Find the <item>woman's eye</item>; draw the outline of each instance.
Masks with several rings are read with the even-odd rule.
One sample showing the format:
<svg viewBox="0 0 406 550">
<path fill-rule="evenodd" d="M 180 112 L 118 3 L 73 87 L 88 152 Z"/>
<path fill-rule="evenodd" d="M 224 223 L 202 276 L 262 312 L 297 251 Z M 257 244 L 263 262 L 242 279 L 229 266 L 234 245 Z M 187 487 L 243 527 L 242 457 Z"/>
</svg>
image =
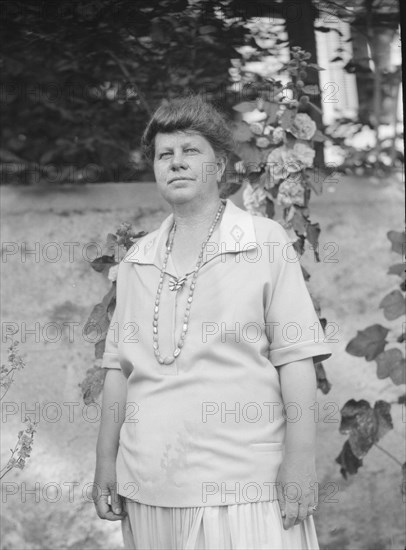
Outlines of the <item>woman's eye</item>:
<svg viewBox="0 0 406 550">
<path fill-rule="evenodd" d="M 159 155 L 159 159 L 168 158 L 172 155 L 171 154 L 170 152 L 164 152 Z M 188 148 L 183 151 L 187 152 L 197 152 L 197 149 L 195 148 Z"/>
</svg>

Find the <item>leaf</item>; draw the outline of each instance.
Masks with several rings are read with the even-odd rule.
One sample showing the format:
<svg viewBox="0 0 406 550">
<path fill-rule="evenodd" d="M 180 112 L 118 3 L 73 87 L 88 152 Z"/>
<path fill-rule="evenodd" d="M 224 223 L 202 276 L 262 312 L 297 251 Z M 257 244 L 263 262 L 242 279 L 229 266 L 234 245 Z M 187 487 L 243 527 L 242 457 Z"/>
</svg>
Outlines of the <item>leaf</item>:
<svg viewBox="0 0 406 550">
<path fill-rule="evenodd" d="M 262 171 L 252 171 L 248 174 L 247 178 L 251 184 L 254 183 L 258 183 L 259 180 L 262 174 Z"/>
<path fill-rule="evenodd" d="M 364 331 L 357 331 L 357 336 L 350 341 L 346 346 L 345 351 L 350 354 L 359 357 L 364 357 L 368 361 L 372 360 L 383 351 L 386 344 L 387 344 L 386 337 L 389 331 L 390 330 L 378 324 L 376 324 L 366 328 Z"/>
<path fill-rule="evenodd" d="M 348 440 L 352 451 L 357 458 L 362 459 L 368 452 L 377 440 L 378 421 L 373 409 L 371 408 L 356 416 L 355 427 L 351 432 Z"/>
<path fill-rule="evenodd" d="M 339 430 L 342 433 L 349 433 L 349 437 L 348 442 L 354 455 L 359 459 L 363 458 L 374 444 L 378 442 L 390 429 L 393 429 L 393 424 L 390 412 L 391 405 L 385 401 L 379 400 L 376 402 L 373 409 L 367 401 L 363 400 L 357 401 L 351 398 L 344 406 L 341 411 L 342 418 Z"/>
<path fill-rule="evenodd" d="M 303 276 L 306 282 L 307 281 L 310 279 L 310 275 L 308 271 L 301 265 L 301 268 Z"/>
<path fill-rule="evenodd" d="M 347 478 L 347 474 L 353 475 L 357 473 L 358 469 L 363 465 L 362 459 L 358 459 L 354 454 L 348 441 L 346 441 L 340 454 L 335 460 L 341 467 L 340 471 L 345 480 Z"/>
<path fill-rule="evenodd" d="M 264 166 L 263 171 L 263 172 L 259 180 L 259 184 L 264 190 L 266 194 L 266 200 L 270 202 L 273 202 L 271 198 L 269 196 L 270 194 L 268 190 L 267 191 L 267 186 L 269 178 L 269 176 Z"/>
<path fill-rule="evenodd" d="M 402 360 L 396 363 L 391 365 L 390 372 L 390 377 L 395 385 L 397 385 L 406 384 L 406 361 L 404 357 Z"/>
<path fill-rule="evenodd" d="M 248 179 L 251 175 L 253 178 L 252 182 L 253 181 L 259 178 L 262 173 L 263 175 L 263 169 L 264 168 L 260 167 L 260 163 L 251 163 L 246 166 L 246 170 L 245 174 Z"/>
<path fill-rule="evenodd" d="M 312 139 L 313 141 L 318 142 L 322 142 L 326 141 L 327 137 L 319 130 L 316 130 L 316 131 Z"/>
<path fill-rule="evenodd" d="M 258 170 L 259 166 L 262 162 L 262 158 L 259 149 L 252 144 L 247 142 L 243 143 L 237 143 L 236 152 L 239 157 L 243 160 L 248 172 Z"/>
<path fill-rule="evenodd" d="M 250 141 L 253 137 L 253 135 L 250 129 L 248 124 L 245 122 L 240 122 L 233 131 L 233 135 L 235 140 L 241 142 L 245 142 Z"/>
<path fill-rule="evenodd" d="M 117 237 L 115 234 L 109 233 L 107 236 L 105 244 L 103 248 L 103 255 L 111 257 L 114 257 L 117 249 Z"/>
<path fill-rule="evenodd" d="M 406 277 L 406 271 L 405 264 L 403 263 L 397 263 L 399 264 L 394 264 L 389 267 L 388 274 L 394 274 L 400 276 L 403 281 Z"/>
<path fill-rule="evenodd" d="M 406 383 L 406 364 L 402 352 L 396 348 L 392 348 L 383 352 L 376 357 L 377 367 L 377 378 L 382 379 L 386 378 L 389 376 L 396 385 Z"/>
<path fill-rule="evenodd" d="M 114 255 L 109 256 L 105 255 L 102 256 L 97 258 L 90 263 L 91 267 L 96 271 L 100 273 L 102 273 L 108 271 L 112 265 L 115 265 L 116 263 Z"/>
<path fill-rule="evenodd" d="M 220 190 L 220 198 L 228 198 L 228 197 L 233 195 L 239 191 L 242 185 L 242 182 L 237 182 L 233 181 L 231 182 L 225 182 L 227 183 L 221 185 Z"/>
<path fill-rule="evenodd" d="M 314 30 L 324 33 L 329 33 L 327 32 L 333 31 L 337 32 L 338 35 L 342 37 L 343 35 L 341 31 L 338 29 L 333 27 L 317 26 L 319 27 L 314 27 Z"/>
<path fill-rule="evenodd" d="M 305 238 L 306 234 L 306 230 L 309 224 L 309 220 L 305 217 L 301 208 L 295 208 L 295 211 L 292 218 L 292 226 L 298 235 L 303 235 Z"/>
<path fill-rule="evenodd" d="M 257 103 L 254 101 L 250 102 L 242 102 L 234 106 L 233 107 L 234 110 L 238 112 L 244 113 L 253 111 L 257 107 Z"/>
<path fill-rule="evenodd" d="M 386 295 L 379 304 L 379 308 L 383 308 L 385 318 L 389 320 L 393 320 L 405 314 L 406 310 L 406 304 L 405 299 L 400 290 L 394 290 Z"/>
<path fill-rule="evenodd" d="M 214 38 L 208 34 L 203 34 L 205 35 L 201 35 L 201 40 L 206 43 L 212 46 L 215 46 L 216 44 L 216 42 Z M 188 81 L 189 79 L 191 77 L 188 77 Z"/>
<path fill-rule="evenodd" d="M 280 121 L 280 123 L 281 127 L 285 130 L 289 130 L 293 122 L 296 112 L 293 110 L 285 110 L 282 115 Z"/>
<path fill-rule="evenodd" d="M 97 342 L 105 339 L 109 328 L 112 315 L 114 311 L 116 296 L 116 286 L 114 283 L 108 292 L 104 297 L 101 303 L 97 304 L 93 309 L 83 328 L 86 334 L 96 333 L 98 337 Z"/>
<path fill-rule="evenodd" d="M 107 314 L 107 309 L 102 303 L 98 303 L 93 309 L 83 329 L 88 337 L 92 334 L 98 335 L 98 341 L 106 335 L 109 325 L 110 321 Z"/>
<path fill-rule="evenodd" d="M 42 165 L 51 163 L 54 157 L 60 153 L 60 149 L 58 148 L 54 149 L 52 149 L 45 152 L 41 157 L 39 163 Z"/>
<path fill-rule="evenodd" d="M 259 150 L 260 154 L 261 161 L 260 162 L 265 166 L 267 162 L 268 157 L 270 153 L 269 147 L 265 149 L 263 149 Z M 267 175 L 267 183 L 269 179 L 269 175 Z"/>
<path fill-rule="evenodd" d="M 316 373 L 317 384 L 317 388 L 321 390 L 323 394 L 328 394 L 331 388 L 331 384 L 328 380 L 326 376 L 325 370 L 323 364 L 319 362 L 318 361 L 315 365 Z"/>
<path fill-rule="evenodd" d="M 315 96 L 320 94 L 320 90 L 317 84 L 309 84 L 311 85 L 306 85 L 302 88 L 302 92 L 307 95 L 311 95 Z"/>
<path fill-rule="evenodd" d="M 309 224 L 309 223 L 308 219 L 304 216 L 302 209 L 298 208 L 295 208 L 295 211 L 292 220 L 292 225 L 295 231 L 298 235 L 301 235 L 306 236 L 306 231 Z"/>
<path fill-rule="evenodd" d="M 392 250 L 404 256 L 405 252 L 405 232 L 401 232 L 393 231 L 394 230 L 387 232 L 387 236 L 390 241 L 391 241 L 392 245 Z"/>
<path fill-rule="evenodd" d="M 394 354 L 395 350 L 391 349 L 393 350 L 384 351 L 378 355 L 375 359 L 377 363 L 377 375 L 378 379 L 384 379 L 388 377 L 390 372 L 389 368 L 392 361 L 395 359 Z M 401 354 L 400 349 L 395 351 Z"/>
<path fill-rule="evenodd" d="M 273 219 L 275 214 L 275 207 L 273 199 L 272 201 L 267 195 L 266 200 L 266 216 L 271 219 Z"/>
<path fill-rule="evenodd" d="M 104 352 L 105 350 L 106 338 L 104 338 L 96 343 L 95 346 L 95 358 L 98 359 L 103 359 Z"/>
<path fill-rule="evenodd" d="M 312 102 L 309 102 L 309 107 L 311 112 L 312 111 L 320 115 L 322 115 L 322 110 L 316 105 Z"/>
<path fill-rule="evenodd" d="M 306 170 L 304 176 L 304 180 L 307 186 L 309 186 L 314 190 L 317 195 L 319 195 L 322 193 L 323 183 L 323 177 L 320 177 L 320 173 L 315 171 Z"/>
<path fill-rule="evenodd" d="M 320 26 L 316 27 L 315 25 L 314 30 L 316 31 L 324 33 L 328 33 L 328 32 L 332 31 L 332 28 L 323 26 Z"/>
<path fill-rule="evenodd" d="M 308 63 L 307 68 L 309 68 L 320 71 L 325 70 L 325 69 L 314 63 Z"/>
<path fill-rule="evenodd" d="M 393 428 L 393 423 L 392 418 L 390 412 L 391 407 L 390 403 L 382 400 L 377 400 L 374 406 L 374 411 L 378 421 L 378 428 L 376 436 L 376 442 L 380 440 L 385 434 Z"/>
<path fill-rule="evenodd" d="M 341 410 L 341 423 L 339 429 L 340 433 L 346 434 L 350 433 L 354 429 L 356 429 L 356 419 L 357 415 L 363 414 L 371 408 L 369 403 L 365 400 L 358 401 L 351 399 L 347 401 Z"/>
<path fill-rule="evenodd" d="M 276 199 L 278 195 L 280 184 L 275 184 L 277 185 L 273 185 L 269 190 L 269 192 L 274 199 Z"/>
<path fill-rule="evenodd" d="M 279 104 L 273 102 L 265 101 L 263 105 L 263 110 L 268 114 L 268 118 L 267 123 L 272 125 L 273 124 L 274 124 L 276 120 L 276 116 L 279 109 Z"/>
<path fill-rule="evenodd" d="M 97 398 L 100 394 L 102 390 L 107 370 L 107 369 L 100 367 L 95 366 L 87 370 L 85 378 L 79 385 L 82 391 L 83 398 L 86 405 L 88 405 L 95 402 Z"/>
<path fill-rule="evenodd" d="M 106 310 L 109 321 L 110 322 L 114 313 L 114 312 L 116 305 L 116 296 L 112 297 L 108 305 Z"/>
<path fill-rule="evenodd" d="M 321 261 L 320 260 L 318 251 L 319 245 L 318 239 L 321 231 L 319 223 L 309 223 L 307 227 L 307 239 L 311 245 L 313 249 L 314 253 L 314 256 L 317 262 Z"/>
<path fill-rule="evenodd" d="M 207 25 L 199 28 L 199 33 L 203 35 L 208 34 L 209 34 L 216 31 L 216 27 L 215 27 L 211 25 Z"/>
</svg>

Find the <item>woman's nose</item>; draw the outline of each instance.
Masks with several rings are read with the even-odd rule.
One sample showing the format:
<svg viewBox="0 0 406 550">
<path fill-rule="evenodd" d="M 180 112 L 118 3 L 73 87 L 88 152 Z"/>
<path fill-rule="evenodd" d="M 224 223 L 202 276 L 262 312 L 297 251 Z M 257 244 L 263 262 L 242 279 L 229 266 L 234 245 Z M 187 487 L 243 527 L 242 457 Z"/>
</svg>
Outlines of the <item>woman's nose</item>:
<svg viewBox="0 0 406 550">
<path fill-rule="evenodd" d="M 177 168 L 186 166 L 185 165 L 185 159 L 182 153 L 178 153 L 178 154 L 175 153 L 172 158 L 171 167 Z"/>
</svg>

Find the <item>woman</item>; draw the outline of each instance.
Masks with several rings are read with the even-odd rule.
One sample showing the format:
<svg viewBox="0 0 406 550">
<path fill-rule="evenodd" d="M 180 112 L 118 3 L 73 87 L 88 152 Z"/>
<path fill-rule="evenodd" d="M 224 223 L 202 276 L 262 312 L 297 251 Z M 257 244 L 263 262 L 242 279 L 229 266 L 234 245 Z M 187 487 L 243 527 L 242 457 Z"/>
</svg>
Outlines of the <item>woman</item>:
<svg viewBox="0 0 406 550">
<path fill-rule="evenodd" d="M 317 491 L 315 468 L 315 424 L 312 411 L 316 395 L 314 361 L 322 361 L 331 355 L 305 283 L 297 257 L 285 230 L 276 221 L 252 215 L 219 196 L 219 185 L 233 144 L 231 134 L 222 115 L 198 96 L 189 96 L 158 107 L 146 129 L 142 140 L 147 157 L 152 158 L 158 190 L 173 210 L 157 230 L 138 240 L 120 264 L 117 282 L 117 302 L 102 364 L 107 370 L 97 451 L 94 499 L 99 517 L 110 520 L 121 520 L 126 547 L 135 549 L 318 548 L 312 515 L 316 509 Z"/>
</svg>

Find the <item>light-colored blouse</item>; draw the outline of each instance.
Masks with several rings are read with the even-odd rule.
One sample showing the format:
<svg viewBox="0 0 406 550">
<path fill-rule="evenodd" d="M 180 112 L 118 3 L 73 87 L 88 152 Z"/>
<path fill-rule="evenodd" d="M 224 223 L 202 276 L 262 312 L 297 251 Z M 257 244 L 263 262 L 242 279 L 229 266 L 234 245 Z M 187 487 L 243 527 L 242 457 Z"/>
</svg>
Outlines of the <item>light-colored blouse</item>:
<svg viewBox="0 0 406 550">
<path fill-rule="evenodd" d="M 108 334 L 102 367 L 121 369 L 128 381 L 126 419 L 121 428 L 117 464 L 118 494 L 145 504 L 167 507 L 216 506 L 277 499 L 275 481 L 283 456 L 286 421 L 298 421 L 301 413 L 296 404 L 283 405 L 277 366 L 311 357 L 315 362 L 327 359 L 332 353 L 316 313 L 291 241 L 284 228 L 277 221 L 249 214 L 227 199 L 223 215 L 207 246 L 197 279 L 187 333 L 181 353 L 171 365 L 159 365 L 153 351 L 153 319 L 156 294 L 167 241 L 173 222 L 173 214 L 169 215 L 156 230 L 138 240 L 119 264 L 117 283 L 117 303 Z M 163 357 L 172 354 L 180 337 L 192 274 L 180 290 L 169 290 L 170 277 L 179 277 L 169 256 L 161 297 L 158 328 L 160 352 Z"/>
</svg>

